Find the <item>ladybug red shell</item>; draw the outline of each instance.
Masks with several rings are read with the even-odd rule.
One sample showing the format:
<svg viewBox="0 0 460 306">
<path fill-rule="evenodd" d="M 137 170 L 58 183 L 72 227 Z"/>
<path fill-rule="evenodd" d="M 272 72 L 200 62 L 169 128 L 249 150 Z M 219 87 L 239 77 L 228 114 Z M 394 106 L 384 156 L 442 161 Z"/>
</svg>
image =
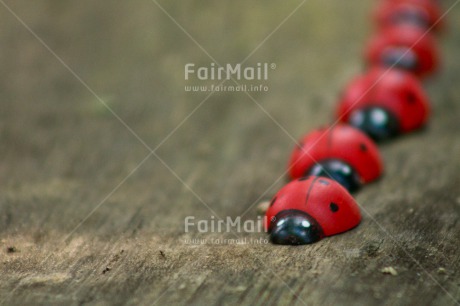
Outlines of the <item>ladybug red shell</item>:
<svg viewBox="0 0 460 306">
<path fill-rule="evenodd" d="M 438 69 L 439 63 L 439 56 L 436 42 L 432 35 L 419 28 L 408 25 L 400 25 L 386 28 L 380 31 L 369 41 L 365 51 L 365 56 L 368 63 L 372 66 L 379 66 L 403 69 L 415 74 L 419 77 L 424 77 L 433 73 Z"/>
<path fill-rule="evenodd" d="M 278 244 L 308 244 L 319 240 L 324 237 L 334 235 L 351 229 L 357 226 L 361 220 L 360 210 L 352 196 L 339 184 L 334 181 L 327 178 L 314 176 L 310 176 L 297 180 L 293 181 L 284 186 L 274 197 L 269 208 L 266 213 L 265 224 L 265 228 L 270 234 L 271 242 Z"/>
<path fill-rule="evenodd" d="M 400 70 L 392 69 L 383 69 L 375 68 L 353 80 L 346 88 L 338 105 L 337 113 L 337 117 L 340 121 L 348 123 L 360 129 L 377 141 L 385 140 L 400 134 L 407 133 L 420 128 L 426 124 L 430 113 L 429 100 L 422 87 L 419 80 L 409 73 Z"/>
<path fill-rule="evenodd" d="M 350 191 L 354 191 L 359 188 L 362 183 L 368 183 L 373 181 L 381 176 L 383 167 L 380 155 L 376 145 L 369 137 L 359 130 L 343 123 L 334 126 L 315 130 L 309 133 L 300 141 L 300 145 L 295 148 L 292 153 L 288 164 L 290 177 L 296 179 L 306 175 L 315 175 L 326 176 L 337 181 Z"/>
<path fill-rule="evenodd" d="M 442 19 L 442 11 L 438 3 L 431 0 L 387 0 L 385 1 L 381 1 L 374 13 L 374 19 L 378 25 L 382 28 L 395 25 L 406 24 L 411 24 L 425 30 L 432 29 L 439 32 L 444 26 Z"/>
</svg>

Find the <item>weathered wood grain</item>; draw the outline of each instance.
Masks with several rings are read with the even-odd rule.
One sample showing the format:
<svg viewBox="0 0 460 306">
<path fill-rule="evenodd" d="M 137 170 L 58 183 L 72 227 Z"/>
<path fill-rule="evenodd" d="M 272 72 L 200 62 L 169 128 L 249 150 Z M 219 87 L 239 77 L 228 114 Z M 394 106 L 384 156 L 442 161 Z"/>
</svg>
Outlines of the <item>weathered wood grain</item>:
<svg viewBox="0 0 460 306">
<path fill-rule="evenodd" d="M 460 65 L 457 58 L 460 48 L 460 7 L 449 13 L 450 31 L 441 38 L 445 66 L 440 76 L 426 82 L 435 109 L 428 129 L 381 147 L 386 167 L 386 177 L 357 194 L 365 219 L 357 229 L 306 247 L 283 247 L 271 245 L 188 245 L 185 239 L 235 239 L 234 234 L 184 233 L 184 217 L 212 218 L 206 203 L 219 217 L 238 217 L 252 205 L 269 198 L 285 181 L 281 177 L 293 140 L 308 130 L 331 121 L 336 98 L 344 83 L 361 69 L 360 51 L 370 30 L 368 17 L 373 1 L 308 1 L 248 59 L 247 64 L 276 63 L 277 67 L 270 73 L 268 93 L 253 93 L 253 97 L 286 131 L 282 130 L 244 93 L 215 93 L 180 126 L 182 122 L 208 94 L 184 92 L 184 64 L 210 65 L 210 58 L 151 1 L 4 1 L 145 143 L 146 147 L 128 131 L 4 6 L 0 5 L 0 246 L 0 304 L 9 305 L 139 305 L 403 305 L 451 305 L 460 302 L 459 252 L 460 234 L 460 140 L 458 135 L 460 126 Z M 236 1 L 192 1 L 181 3 L 159 2 L 219 63 L 238 63 L 254 50 L 300 2 L 262 1 Z M 236 233 L 237 237 L 257 239 L 265 235 Z M 394 276 L 381 273 L 384 267 L 392 267 L 399 273 Z M 257 213 L 254 205 L 243 218 L 256 219 Z M 157 151 L 139 166 L 141 161 L 160 144 Z M 179 125 L 170 138 L 164 138 Z M 455 1 L 445 1 L 446 8 Z"/>
</svg>

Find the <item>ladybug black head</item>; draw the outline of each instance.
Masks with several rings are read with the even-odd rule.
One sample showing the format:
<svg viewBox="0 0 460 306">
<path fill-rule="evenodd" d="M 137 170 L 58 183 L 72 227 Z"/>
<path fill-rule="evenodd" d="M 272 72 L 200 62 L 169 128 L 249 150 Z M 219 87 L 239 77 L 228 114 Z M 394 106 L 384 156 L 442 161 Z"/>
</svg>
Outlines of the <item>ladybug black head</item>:
<svg viewBox="0 0 460 306">
<path fill-rule="evenodd" d="M 409 71 L 414 71 L 418 69 L 419 63 L 418 58 L 414 51 L 409 48 L 405 47 L 398 47 L 390 47 L 385 50 L 382 54 L 382 64 L 388 67 L 397 68 Z"/>
<path fill-rule="evenodd" d="M 392 22 L 396 24 L 410 24 L 419 27 L 423 29 L 428 29 L 429 27 L 429 23 L 428 16 L 421 11 L 416 9 L 406 9 L 395 13 L 392 17 Z"/>
<path fill-rule="evenodd" d="M 350 115 L 349 122 L 351 125 L 363 131 L 375 141 L 381 141 L 389 139 L 395 137 L 399 132 L 399 121 L 394 114 L 381 107 L 375 106 L 371 106 L 356 110 Z"/>
<path fill-rule="evenodd" d="M 361 179 L 354 169 L 346 163 L 340 160 L 335 159 L 331 159 L 320 162 L 316 164 L 308 171 L 308 175 L 327 177 L 336 181 L 344 187 L 350 192 L 354 192 L 360 189 L 362 184 Z"/>
<path fill-rule="evenodd" d="M 286 210 L 277 214 L 271 222 L 270 231 L 270 239 L 272 243 L 284 245 L 297 245 L 310 244 L 320 240 L 324 237 L 323 231 L 317 221 L 312 217 L 306 213 L 298 210 Z"/>
</svg>

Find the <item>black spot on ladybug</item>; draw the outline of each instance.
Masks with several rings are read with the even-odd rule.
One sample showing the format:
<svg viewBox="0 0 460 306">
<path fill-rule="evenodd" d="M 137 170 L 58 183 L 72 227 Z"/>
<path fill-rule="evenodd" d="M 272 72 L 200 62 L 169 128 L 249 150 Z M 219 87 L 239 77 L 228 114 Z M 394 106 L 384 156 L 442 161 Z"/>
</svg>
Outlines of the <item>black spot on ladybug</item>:
<svg viewBox="0 0 460 306">
<path fill-rule="evenodd" d="M 406 97 L 406 101 L 410 104 L 415 104 L 417 100 L 417 97 L 413 94 L 415 93 L 409 92 Z"/>
<path fill-rule="evenodd" d="M 305 176 L 300 178 L 299 177 L 298 181 L 304 181 L 309 179 L 311 177 L 308 175 Z"/>
<path fill-rule="evenodd" d="M 270 207 L 272 207 L 276 201 L 277 199 L 277 197 L 275 197 L 275 199 L 274 197 L 270 203 Z"/>
<path fill-rule="evenodd" d="M 330 183 L 328 181 L 324 180 L 319 180 L 319 184 L 320 183 L 324 185 L 330 185 Z"/>
<path fill-rule="evenodd" d="M 367 144 L 361 143 L 360 145 L 360 149 L 362 152 L 366 152 L 368 149 L 366 145 Z"/>
<path fill-rule="evenodd" d="M 333 212 L 337 212 L 339 210 L 339 206 L 336 204 L 332 202 L 330 204 L 330 210 Z"/>
</svg>

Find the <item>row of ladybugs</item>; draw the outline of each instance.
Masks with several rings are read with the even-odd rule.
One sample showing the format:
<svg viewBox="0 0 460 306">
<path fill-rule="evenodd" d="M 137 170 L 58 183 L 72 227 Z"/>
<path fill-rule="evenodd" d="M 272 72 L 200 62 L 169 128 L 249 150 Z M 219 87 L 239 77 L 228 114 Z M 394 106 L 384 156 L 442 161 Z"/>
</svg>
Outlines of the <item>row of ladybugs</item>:
<svg viewBox="0 0 460 306">
<path fill-rule="evenodd" d="M 436 0 L 381 0 L 374 16 L 379 32 L 371 39 L 366 49 L 365 57 L 369 67 L 367 72 L 353 80 L 346 88 L 338 104 L 336 116 L 337 124 L 315 130 L 306 135 L 292 153 L 289 163 L 289 174 L 292 181 L 285 186 L 274 196 L 266 213 L 265 227 L 273 243 L 293 245 L 313 243 L 325 237 L 347 231 L 357 226 L 361 220 L 360 210 L 351 194 L 363 185 L 376 180 L 382 175 L 383 169 L 382 162 L 375 142 L 381 142 L 418 129 L 426 124 L 430 112 L 428 98 L 421 85 L 421 80 L 435 72 L 439 63 L 437 48 L 434 35 L 443 29 L 441 10 Z"/>
</svg>

